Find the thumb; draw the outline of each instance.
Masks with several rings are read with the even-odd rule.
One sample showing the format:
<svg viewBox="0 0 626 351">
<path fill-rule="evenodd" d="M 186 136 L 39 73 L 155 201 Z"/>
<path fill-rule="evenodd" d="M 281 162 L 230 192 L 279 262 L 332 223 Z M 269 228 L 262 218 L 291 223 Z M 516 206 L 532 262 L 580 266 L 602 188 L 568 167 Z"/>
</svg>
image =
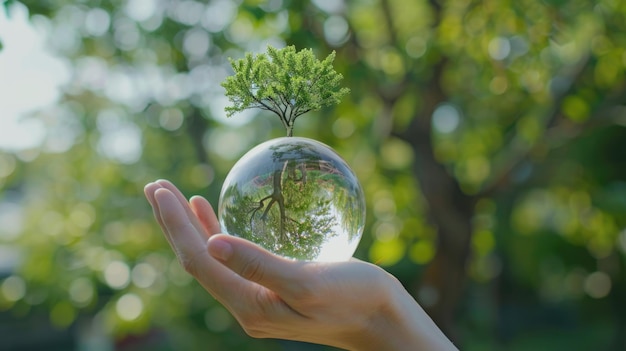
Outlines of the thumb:
<svg viewBox="0 0 626 351">
<path fill-rule="evenodd" d="M 302 268 L 307 263 L 287 259 L 276 255 L 253 243 L 242 238 L 237 237 L 225 234 L 217 234 L 212 236 L 208 241 L 208 250 L 209 254 L 221 262 L 230 269 L 245 279 L 262 285 L 280 294 L 292 292 L 290 288 L 299 285 L 294 283 L 299 280 L 306 279 L 305 272 Z"/>
</svg>

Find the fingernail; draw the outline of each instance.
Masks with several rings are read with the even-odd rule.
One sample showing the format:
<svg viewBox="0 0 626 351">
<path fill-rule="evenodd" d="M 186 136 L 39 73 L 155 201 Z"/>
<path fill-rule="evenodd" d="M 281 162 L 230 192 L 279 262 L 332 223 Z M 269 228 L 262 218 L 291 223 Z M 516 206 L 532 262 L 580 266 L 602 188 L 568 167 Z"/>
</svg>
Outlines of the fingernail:
<svg viewBox="0 0 626 351">
<path fill-rule="evenodd" d="M 158 184 L 161 186 L 162 184 L 166 184 L 171 183 L 168 180 L 164 179 L 159 179 L 154 182 Z"/>
<path fill-rule="evenodd" d="M 211 255 L 219 260 L 223 261 L 227 261 L 233 254 L 233 250 L 232 246 L 228 243 L 222 240 L 216 239 L 218 240 L 209 240 L 208 246 L 208 250 Z"/>
</svg>

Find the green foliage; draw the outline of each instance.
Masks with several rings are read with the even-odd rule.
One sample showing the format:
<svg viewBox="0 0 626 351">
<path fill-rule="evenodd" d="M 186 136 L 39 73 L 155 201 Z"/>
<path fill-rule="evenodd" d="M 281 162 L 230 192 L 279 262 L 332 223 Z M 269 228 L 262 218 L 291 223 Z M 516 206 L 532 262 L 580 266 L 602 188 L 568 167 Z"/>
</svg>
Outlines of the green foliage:
<svg viewBox="0 0 626 351">
<path fill-rule="evenodd" d="M 287 138 L 256 154 L 256 158 L 247 159 L 244 164 L 239 163 L 234 167 L 229 175 L 219 207 L 222 229 L 231 234 L 249 239 L 272 251 L 291 258 L 303 260 L 326 259 L 330 257 L 320 257 L 322 244 L 329 242 L 337 235 L 346 240 L 350 240 L 359 233 L 357 226 L 363 223 L 358 221 L 362 212 L 361 199 L 351 195 L 356 190 L 340 159 L 330 158 L 307 142 L 298 141 L 297 138 Z M 246 164 L 253 164 L 261 167 L 251 171 Z"/>
<path fill-rule="evenodd" d="M 32 149 L 0 152 L 0 239 L 3 260 L 19 252 L 18 267 L 0 280 L 0 313 L 22 319 L 24 325 L 38 319 L 41 310 L 60 329 L 95 317 L 105 334 L 115 339 L 156 329 L 166 330 L 174 350 L 279 350 L 276 341 L 248 339 L 232 319 L 181 270 L 155 222 L 141 192 L 144 183 L 161 177 L 173 180 L 188 195 L 203 194 L 215 205 L 224 177 L 239 154 L 273 134 L 261 118 L 234 129 L 212 109 L 223 95 L 217 78 L 229 68 L 224 55 L 238 56 L 264 42 L 310 47 L 317 52 L 336 51 L 334 63 L 352 92 L 337 108 L 335 120 L 318 113 L 298 124 L 299 131 L 333 146 L 354 169 L 362 183 L 368 203 L 367 226 L 357 257 L 383 264 L 409 288 L 430 276 L 441 282 L 455 278 L 443 270 L 424 273 L 440 251 L 445 253 L 444 269 L 461 257 L 444 250 L 442 244 L 462 244 L 461 236 L 442 236 L 442 229 L 462 227 L 459 214 L 471 219 L 472 231 L 467 269 L 468 289 L 442 290 L 439 301 L 465 290 L 459 314 L 452 318 L 467 350 L 600 348 L 622 350 L 626 287 L 626 169 L 624 105 L 626 9 L 620 1 L 417 1 L 393 0 L 345 2 L 341 10 L 317 7 L 318 1 L 214 1 L 205 3 L 184 1 L 160 2 L 152 11 L 101 1 L 26 1 L 34 22 L 52 36 L 45 41 L 76 75 L 56 105 L 28 116 L 47 132 L 41 145 Z M 141 156 L 129 163 L 107 154 L 112 139 L 116 151 L 128 148 L 127 130 L 139 131 Z M 116 307 L 129 296 L 140 297 L 141 315 L 134 320 Z M 411 291 L 425 299 L 432 291 Z M 3 97 L 13 99 L 9 89 Z"/>
<path fill-rule="evenodd" d="M 332 65 L 335 55 L 334 51 L 322 61 L 317 60 L 312 49 L 304 49 L 297 52 L 294 46 L 289 46 L 279 50 L 268 45 L 267 54 L 254 55 L 248 52 L 243 59 L 230 61 L 235 74 L 227 78 L 222 84 L 232 105 L 225 108 L 229 117 L 238 112 L 252 108 L 257 108 L 273 112 L 279 117 L 290 137 L 296 118 L 305 113 L 338 103 L 343 95 L 349 92 L 349 88 L 338 88 L 343 76 L 335 71 Z"/>
<path fill-rule="evenodd" d="M 266 186 L 261 186 L 261 193 L 269 194 L 265 200 L 242 195 L 237 187 L 233 186 L 225 190 L 228 196 L 232 197 L 233 206 L 229 208 L 229 215 L 224 217 L 225 225 L 230 228 L 233 234 L 250 240 L 272 251 L 284 256 L 301 260 L 311 260 L 318 256 L 321 244 L 334 236 L 333 229 L 336 225 L 337 219 L 332 216 L 331 208 L 332 204 L 330 199 L 322 198 L 316 192 L 319 178 L 313 170 L 305 182 L 296 180 L 287 173 L 279 172 L 273 173 L 265 180 Z M 281 194 L 284 198 L 284 203 L 270 202 L 270 196 L 276 191 L 273 187 L 275 177 L 280 177 L 282 185 Z"/>
</svg>

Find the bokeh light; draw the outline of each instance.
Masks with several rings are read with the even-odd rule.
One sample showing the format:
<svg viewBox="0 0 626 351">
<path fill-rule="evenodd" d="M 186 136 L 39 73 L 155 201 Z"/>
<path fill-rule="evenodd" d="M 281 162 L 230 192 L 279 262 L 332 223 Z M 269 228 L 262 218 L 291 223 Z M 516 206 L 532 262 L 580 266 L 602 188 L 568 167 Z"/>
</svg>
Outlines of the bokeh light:
<svg viewBox="0 0 626 351">
<path fill-rule="evenodd" d="M 136 319 L 140 317 L 143 311 L 144 307 L 143 303 L 140 297 L 135 294 L 128 293 L 121 296 L 117 301 L 115 305 L 115 309 L 117 313 L 120 318 L 127 321 L 131 321 Z"/>
<path fill-rule="evenodd" d="M 112 288 L 117 289 L 121 289 L 125 287 L 129 284 L 130 280 L 130 270 L 128 266 L 125 262 L 117 261 L 111 261 L 106 267 L 104 271 L 104 278 L 107 284 Z"/>
<path fill-rule="evenodd" d="M 625 76 L 624 9 L 617 1 L 438 2 L 368 1 L 125 0 L 115 5 L 93 0 L 76 2 L 5 1 L 0 11 L 0 314 L 0 334 L 55 348 L 45 335 L 107 350 L 139 345 L 146 349 L 176 347 L 265 351 L 288 347 L 274 341 L 243 338 L 236 321 L 193 280 L 174 256 L 141 192 L 145 183 L 160 178 L 172 179 L 187 197 L 200 193 L 216 206 L 223 180 L 237 159 L 259 143 L 280 135 L 279 124 L 272 115 L 252 110 L 227 118 L 223 108 L 229 103 L 220 84 L 232 71 L 228 59 L 266 50 L 266 45 L 310 47 L 321 56 L 336 50 L 335 66 L 352 92 L 337 106 L 304 116 L 297 134 L 330 144 L 353 167 L 368 201 L 364 235 L 354 255 L 384 267 L 399 279 L 437 322 L 462 336 L 460 346 L 469 349 L 608 349 L 624 340 L 618 317 L 624 314 L 614 302 L 625 294 L 623 264 L 626 253 L 626 190 L 623 80 Z"/>
</svg>

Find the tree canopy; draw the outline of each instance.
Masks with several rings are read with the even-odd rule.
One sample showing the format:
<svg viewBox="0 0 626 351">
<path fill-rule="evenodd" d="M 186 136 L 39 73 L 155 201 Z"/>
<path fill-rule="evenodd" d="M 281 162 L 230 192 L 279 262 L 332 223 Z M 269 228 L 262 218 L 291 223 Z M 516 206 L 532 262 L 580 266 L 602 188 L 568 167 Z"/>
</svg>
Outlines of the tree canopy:
<svg viewBox="0 0 626 351">
<path fill-rule="evenodd" d="M 337 73 L 332 66 L 335 55 L 334 51 L 324 60 L 320 61 L 315 58 L 312 49 L 303 49 L 297 52 L 294 46 L 288 46 L 280 50 L 268 45 L 267 54 L 258 54 L 246 53 L 245 58 L 238 60 L 230 60 L 235 75 L 227 78 L 222 84 L 232 105 L 226 108 L 227 116 L 231 117 L 234 113 L 251 108 L 257 108 L 273 112 L 279 117 L 289 136 L 291 136 L 296 118 L 308 112 L 318 110 L 323 107 L 338 103 L 341 97 L 349 92 L 349 88 L 338 88 L 343 75 Z"/>
</svg>

